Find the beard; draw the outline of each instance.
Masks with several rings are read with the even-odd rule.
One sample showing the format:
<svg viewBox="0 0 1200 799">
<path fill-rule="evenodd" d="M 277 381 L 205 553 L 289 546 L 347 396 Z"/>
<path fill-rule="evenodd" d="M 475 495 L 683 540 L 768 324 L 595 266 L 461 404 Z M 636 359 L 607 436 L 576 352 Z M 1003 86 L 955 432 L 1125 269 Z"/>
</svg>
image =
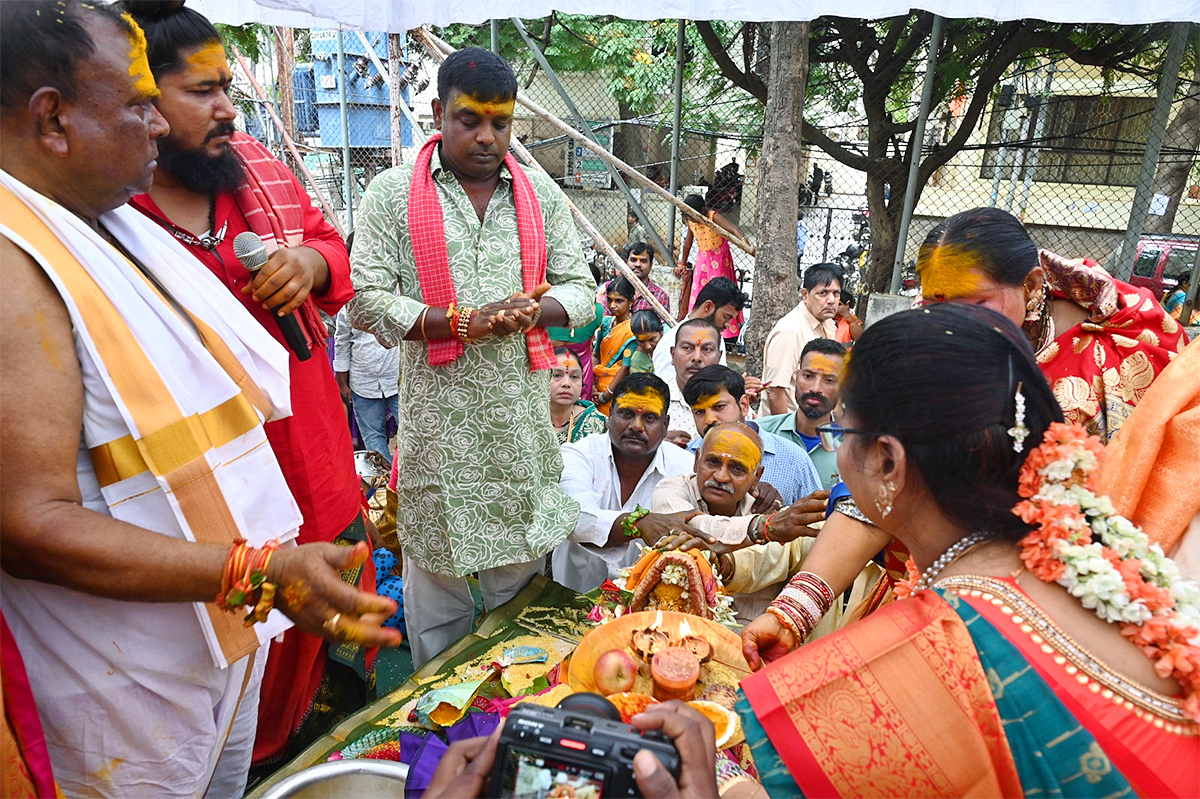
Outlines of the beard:
<svg viewBox="0 0 1200 799">
<path fill-rule="evenodd" d="M 831 409 L 832 405 L 824 396 L 814 392 L 809 392 L 802 395 L 798 398 L 798 404 L 802 414 L 809 420 L 816 420 L 829 413 Z M 811 398 L 820 400 L 821 405 L 813 406 L 809 406 L 805 404 L 805 400 Z"/>
<path fill-rule="evenodd" d="M 244 169 L 231 148 L 227 147 L 214 156 L 209 154 L 204 148 L 179 149 L 169 135 L 158 140 L 158 166 L 189 190 L 201 194 L 210 195 L 234 190 L 245 180 Z M 221 135 L 230 135 L 233 131 L 232 125 L 221 125 L 209 134 L 209 138 Z"/>
</svg>

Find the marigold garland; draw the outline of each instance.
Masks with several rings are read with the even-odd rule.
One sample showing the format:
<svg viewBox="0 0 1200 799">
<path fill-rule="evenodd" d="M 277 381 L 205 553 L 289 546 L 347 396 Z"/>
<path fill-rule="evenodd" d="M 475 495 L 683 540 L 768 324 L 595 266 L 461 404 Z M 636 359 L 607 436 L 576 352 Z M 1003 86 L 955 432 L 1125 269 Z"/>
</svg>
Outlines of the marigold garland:
<svg viewBox="0 0 1200 799">
<path fill-rule="evenodd" d="M 1143 531 L 1117 512 L 1108 497 L 1095 494 L 1095 471 L 1104 453 L 1103 445 L 1079 426 L 1051 423 L 1042 443 L 1029 454 L 1021 470 L 1018 490 L 1022 499 L 1012 511 L 1035 529 L 1019 541 L 1024 566 L 1042 581 L 1059 583 L 1102 619 L 1121 625 L 1121 633 L 1135 643 L 1153 662 L 1158 676 L 1177 679 L 1183 690 L 1183 709 L 1191 718 L 1200 722 L 1200 586 L 1181 577 L 1175 564 Z M 898 581 L 895 592 L 900 599 L 910 596 L 920 573 L 911 557 L 906 565 L 910 579 Z"/>
</svg>

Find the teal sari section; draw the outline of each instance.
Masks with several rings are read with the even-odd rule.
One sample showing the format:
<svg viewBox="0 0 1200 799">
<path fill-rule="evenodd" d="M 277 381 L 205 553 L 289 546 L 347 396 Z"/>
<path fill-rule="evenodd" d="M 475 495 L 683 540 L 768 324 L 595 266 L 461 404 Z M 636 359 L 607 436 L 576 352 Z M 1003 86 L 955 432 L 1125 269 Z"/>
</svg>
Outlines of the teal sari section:
<svg viewBox="0 0 1200 799">
<path fill-rule="evenodd" d="M 1136 795 L 1128 781 L 1112 764 L 1094 737 L 1071 714 L 1020 651 L 970 605 L 953 592 L 938 591 L 966 625 L 974 643 L 1002 721 L 1026 797 L 1119 797 Z"/>
<path fill-rule="evenodd" d="M 1077 721 L 1023 655 L 992 624 L 955 593 L 939 591 L 940 595 L 957 613 L 968 629 L 988 682 L 1007 737 L 1025 796 L 1035 799 L 1054 799 L 1058 797 L 1135 797 L 1133 787 L 1113 765 L 1092 734 Z M 781 758 L 775 744 L 769 739 L 740 689 L 735 711 L 739 716 L 762 783 L 771 797 L 804 797 Z"/>
<path fill-rule="evenodd" d="M 739 689 L 735 711 L 740 718 L 746 741 L 750 748 L 761 783 L 773 799 L 784 797 L 803 797 L 804 795 L 787 769 L 774 745 L 759 722 L 743 692 Z"/>
</svg>

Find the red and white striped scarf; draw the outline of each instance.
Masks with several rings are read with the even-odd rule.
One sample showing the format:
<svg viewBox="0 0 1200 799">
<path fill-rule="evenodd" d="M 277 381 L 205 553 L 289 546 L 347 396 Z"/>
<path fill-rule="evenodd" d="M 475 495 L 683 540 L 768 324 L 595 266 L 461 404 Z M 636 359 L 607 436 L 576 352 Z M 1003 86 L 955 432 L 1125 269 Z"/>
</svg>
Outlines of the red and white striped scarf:
<svg viewBox="0 0 1200 799">
<path fill-rule="evenodd" d="M 449 265 L 442 210 L 430 167 L 433 152 L 442 138 L 440 133 L 429 138 L 418 154 L 411 183 L 408 212 L 409 225 L 415 264 L 424 302 L 432 307 L 446 307 L 457 300 Z M 506 153 L 504 163 L 512 177 L 521 255 L 523 290 L 530 292 L 544 281 L 548 258 L 543 221 L 539 204 L 530 181 L 511 153 Z M 552 368 L 555 363 L 549 337 L 544 327 L 535 327 L 525 333 L 532 370 Z M 450 363 L 463 353 L 463 343 L 457 338 L 429 341 L 429 364 L 434 367 Z"/>
</svg>

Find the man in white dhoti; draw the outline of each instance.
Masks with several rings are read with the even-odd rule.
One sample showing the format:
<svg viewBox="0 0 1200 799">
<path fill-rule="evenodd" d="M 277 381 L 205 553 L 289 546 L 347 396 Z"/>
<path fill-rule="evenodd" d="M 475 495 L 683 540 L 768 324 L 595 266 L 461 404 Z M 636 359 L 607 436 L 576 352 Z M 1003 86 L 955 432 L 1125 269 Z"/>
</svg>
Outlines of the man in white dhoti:
<svg viewBox="0 0 1200 799">
<path fill-rule="evenodd" d="M 399 634 L 379 627 L 395 603 L 344 585 L 337 572 L 365 559 L 366 548 L 291 544 L 301 520 L 263 432 L 263 421 L 288 414 L 287 354 L 197 260 L 125 202 L 150 186 L 158 138 L 168 127 L 152 104 L 156 90 L 140 29 L 105 6 L 61 1 L 0 3 L 0 243 L 7 314 L 0 349 L 0 586 L 5 617 L 25 660 L 57 783 L 66 795 L 149 796 L 242 795 L 252 742 L 262 655 L 259 644 L 293 623 L 336 640 L 395 646 Z"/>
</svg>

